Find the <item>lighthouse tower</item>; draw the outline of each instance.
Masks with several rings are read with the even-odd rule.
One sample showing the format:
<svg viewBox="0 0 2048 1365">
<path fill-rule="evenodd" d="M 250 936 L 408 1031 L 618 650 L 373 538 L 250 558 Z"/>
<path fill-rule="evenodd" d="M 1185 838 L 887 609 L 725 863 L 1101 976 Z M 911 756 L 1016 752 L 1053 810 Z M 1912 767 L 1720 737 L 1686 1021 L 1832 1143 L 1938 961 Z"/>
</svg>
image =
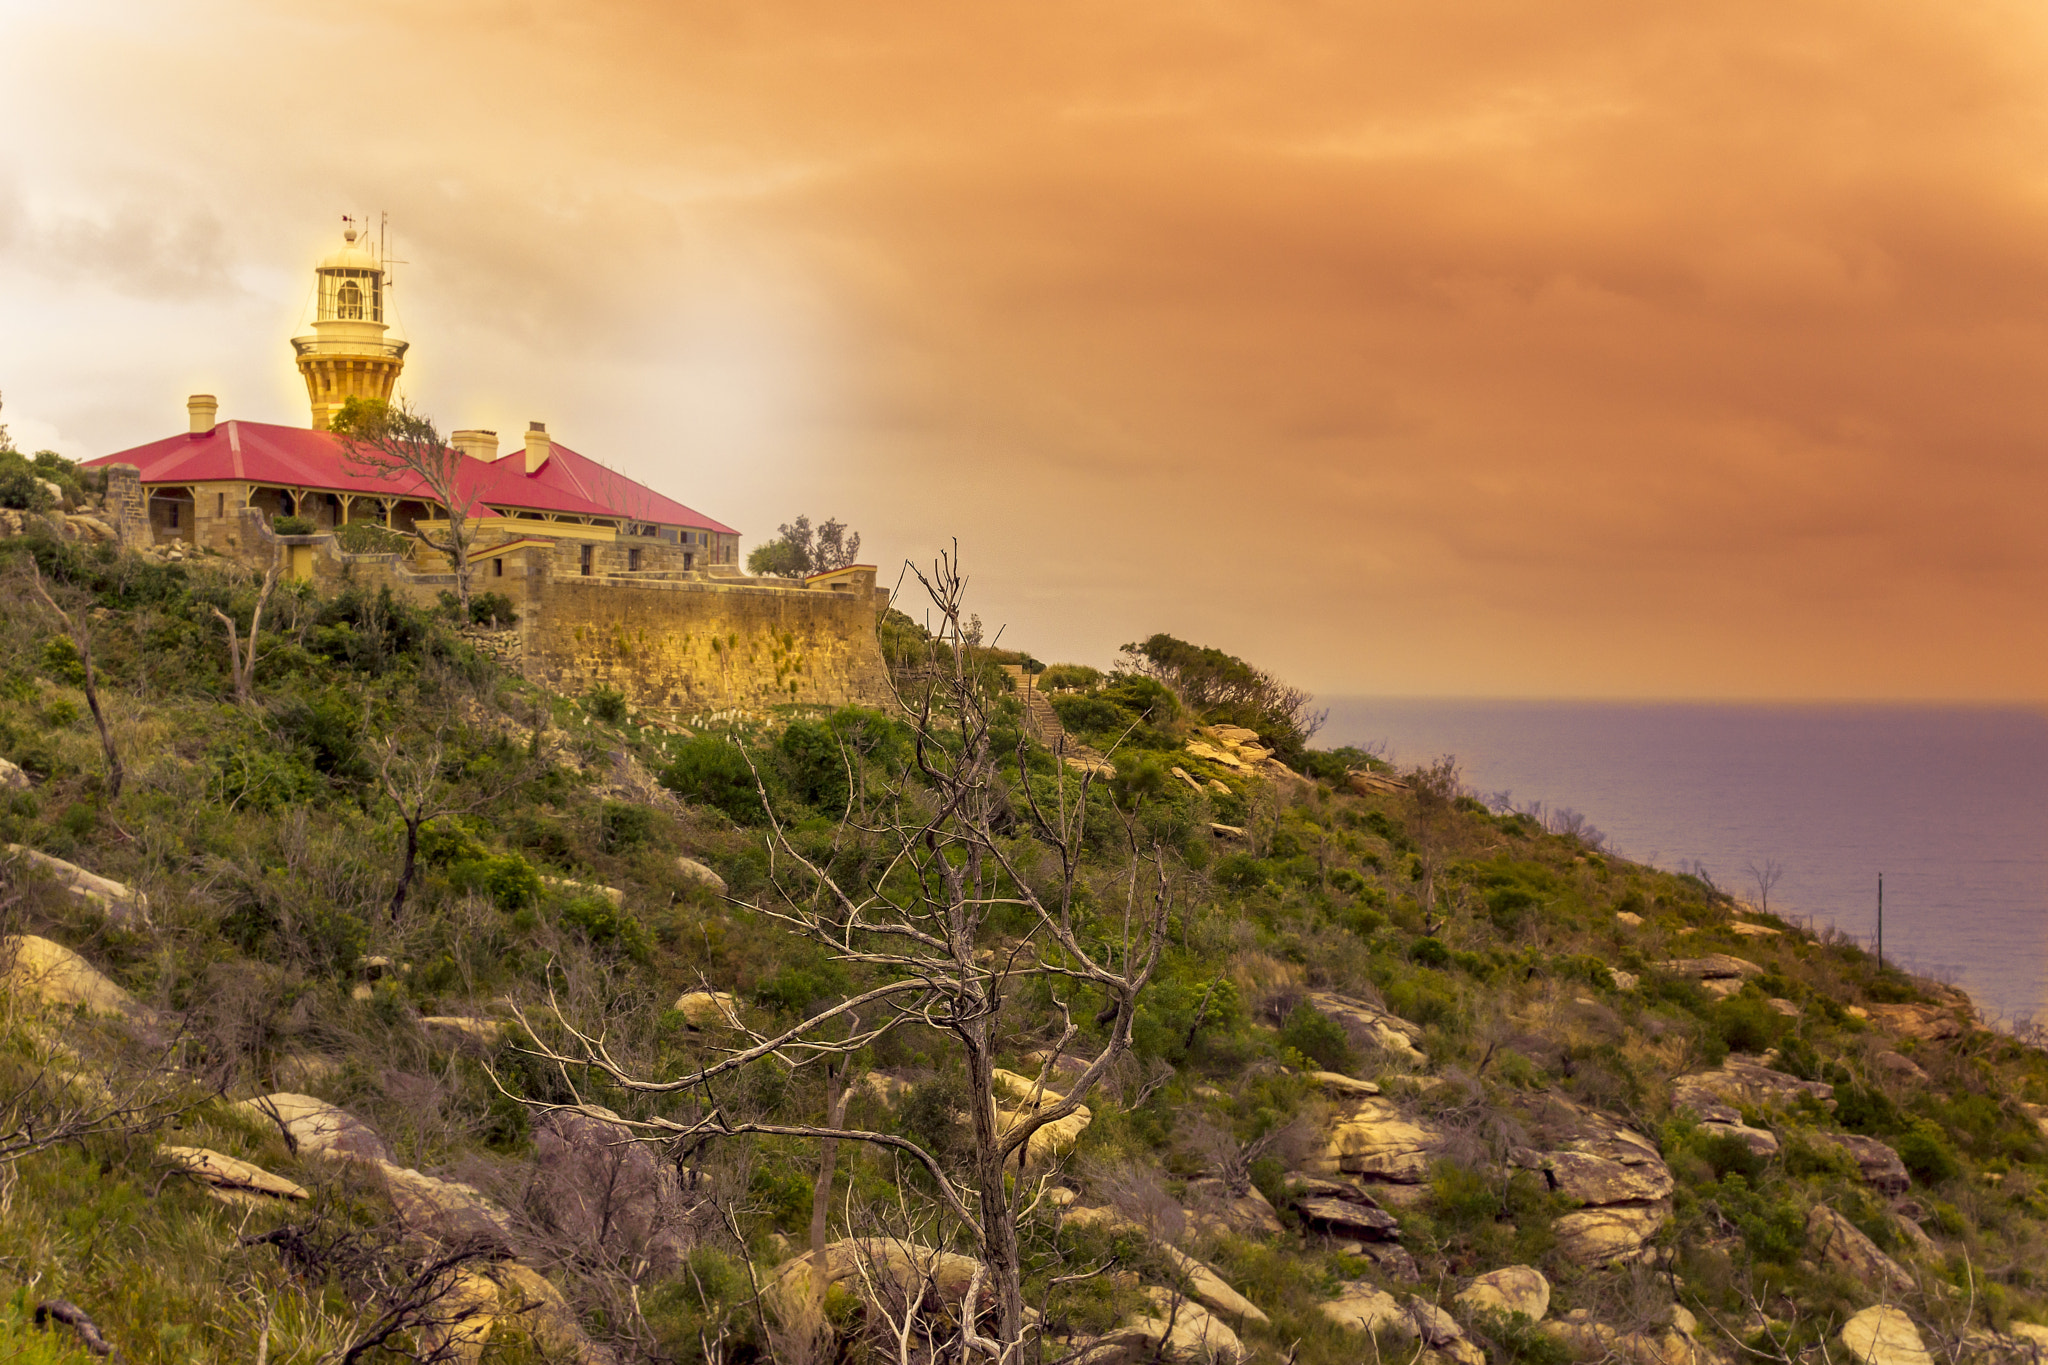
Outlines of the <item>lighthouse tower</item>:
<svg viewBox="0 0 2048 1365">
<path fill-rule="evenodd" d="M 402 368 L 408 343 L 386 339 L 385 302 L 388 274 L 379 258 L 358 241 L 359 230 L 347 219 L 343 247 L 320 262 L 316 269 L 317 282 L 314 335 L 292 339 L 297 365 L 308 387 L 312 428 L 323 431 L 348 397 L 388 403 Z"/>
</svg>

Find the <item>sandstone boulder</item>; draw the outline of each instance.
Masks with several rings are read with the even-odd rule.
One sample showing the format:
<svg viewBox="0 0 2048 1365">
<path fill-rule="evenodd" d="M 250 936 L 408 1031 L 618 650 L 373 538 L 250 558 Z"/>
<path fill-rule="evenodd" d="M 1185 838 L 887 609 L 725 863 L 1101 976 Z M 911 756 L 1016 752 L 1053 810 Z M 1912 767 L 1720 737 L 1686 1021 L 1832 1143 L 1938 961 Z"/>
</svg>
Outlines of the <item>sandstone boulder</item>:
<svg viewBox="0 0 2048 1365">
<path fill-rule="evenodd" d="M 1424 1035 L 1421 1028 L 1377 1006 L 1332 992 L 1309 992 L 1308 1001 L 1319 1011 L 1344 1026 L 1354 1040 L 1369 1049 L 1384 1053 L 1396 1061 L 1415 1067 L 1426 1065 L 1427 1059 L 1416 1045 Z"/>
<path fill-rule="evenodd" d="M 1838 1339 L 1854 1365 L 1933 1365 L 1933 1360 L 1911 1320 L 1903 1310 L 1895 1306 L 1881 1305 L 1865 1309 L 1849 1318 L 1842 1328 Z"/>
<path fill-rule="evenodd" d="M 1369 1333 L 1387 1331 L 1409 1337 L 1416 1335 L 1414 1324 L 1397 1299 L 1367 1281 L 1353 1281 L 1342 1284 L 1339 1298 L 1321 1304 L 1320 1309 L 1325 1316 L 1342 1326 Z"/>
<path fill-rule="evenodd" d="M 1656 964 L 1657 970 L 1671 976 L 1698 981 L 1734 980 L 1741 981 L 1764 974 L 1766 969 L 1756 963 L 1727 954 L 1715 953 L 1696 958 L 1666 960 Z"/>
<path fill-rule="evenodd" d="M 1671 1216 L 1671 1205 L 1665 1201 L 1640 1204 L 1625 1204 L 1581 1209 L 1559 1216 L 1552 1225 L 1560 1253 L 1581 1265 L 1598 1265 L 1634 1259 Z"/>
<path fill-rule="evenodd" d="M 1615 916 L 1617 923 L 1625 927 L 1634 928 L 1642 926 L 1645 921 L 1642 916 L 1628 911 L 1620 911 Z"/>
<path fill-rule="evenodd" d="M 0 939 L 0 967 L 5 967 L 0 982 L 11 993 L 55 1006 L 78 1006 L 95 1013 L 137 1016 L 145 1011 L 133 997 L 69 949 L 44 937 L 20 935 Z"/>
<path fill-rule="evenodd" d="M 723 896 L 727 894 L 727 884 L 717 872 L 703 862 L 684 856 L 678 856 L 675 861 L 676 870 L 686 882 L 709 889 L 714 895 Z"/>
<path fill-rule="evenodd" d="M 1256 1186 L 1248 1186 L 1242 1194 L 1233 1191 L 1224 1179 L 1209 1177 L 1189 1182 L 1188 1192 L 1192 1205 L 1188 1212 L 1191 1223 L 1201 1232 L 1210 1233 L 1226 1231 L 1255 1236 L 1275 1235 L 1284 1232 L 1285 1228 L 1271 1204 Z"/>
<path fill-rule="evenodd" d="M 1654 1150 L 1644 1143 L 1645 1152 L 1628 1154 L 1635 1159 L 1622 1159 L 1575 1150 L 1554 1151 L 1543 1155 L 1541 1167 L 1553 1189 L 1583 1205 L 1597 1206 L 1662 1200 L 1670 1195 L 1675 1184 L 1671 1171 Z"/>
<path fill-rule="evenodd" d="M 420 1019 L 421 1026 L 428 1031 L 484 1047 L 491 1047 L 503 1041 L 507 1032 L 507 1026 L 503 1021 L 461 1016 L 427 1016 Z"/>
<path fill-rule="evenodd" d="M 1624 1332 L 1579 1314 L 1570 1320 L 1542 1323 L 1543 1333 L 1560 1342 L 1578 1359 L 1632 1365 L 1720 1365 L 1722 1359 L 1675 1326 L 1658 1331 Z"/>
<path fill-rule="evenodd" d="M 1363 1241 L 1398 1241 L 1400 1233 L 1398 1220 L 1374 1204 L 1330 1197 L 1307 1197 L 1296 1201 L 1294 1208 L 1310 1224 L 1334 1236 L 1354 1238 Z"/>
<path fill-rule="evenodd" d="M 863 1276 L 903 1288 L 928 1280 L 943 1301 L 957 1303 L 964 1297 L 978 1263 L 970 1256 L 938 1250 L 896 1237 L 845 1238 L 825 1245 L 826 1277 L 828 1285 L 860 1281 Z M 779 1264 L 763 1293 L 766 1298 L 807 1291 L 805 1280 L 815 1272 L 812 1259 L 807 1250 Z"/>
<path fill-rule="evenodd" d="M 1854 1134 L 1826 1134 L 1821 1136 L 1822 1140 L 1844 1149 L 1856 1163 L 1864 1181 L 1884 1194 L 1895 1196 L 1903 1194 L 1910 1188 L 1910 1176 L 1897 1152 L 1878 1139 Z"/>
<path fill-rule="evenodd" d="M 1041 1085 L 1034 1079 L 998 1068 L 992 1076 L 997 1091 L 1011 1102 L 1011 1107 L 997 1109 L 998 1130 L 1006 1134 L 1046 1111 L 1065 1103 L 1065 1095 Z M 1067 1115 L 1049 1122 L 1033 1131 L 1026 1145 L 1027 1163 L 1043 1164 L 1059 1154 L 1071 1149 L 1092 1122 L 1092 1111 L 1085 1105 L 1080 1105 Z"/>
<path fill-rule="evenodd" d="M 590 893 L 602 897 L 616 907 L 624 906 L 625 892 L 619 888 L 545 875 L 539 878 L 544 884 L 567 892 L 573 895 L 577 893 Z"/>
<path fill-rule="evenodd" d="M 1235 1362 L 1245 1355 L 1241 1341 L 1227 1324 L 1198 1304 L 1152 1285 L 1145 1290 L 1153 1306 L 1151 1315 L 1135 1317 L 1104 1341 L 1116 1339 L 1125 1343 L 1126 1354 L 1116 1357 L 1088 1356 L 1090 1360 L 1122 1359 L 1133 1360 L 1160 1359 L 1177 1362 Z"/>
<path fill-rule="evenodd" d="M 1833 1087 L 1822 1082 L 1802 1080 L 1768 1067 L 1755 1058 L 1730 1055 L 1718 1069 L 1679 1076 L 1672 1081 L 1674 1107 L 1691 1110 L 1700 1117 L 1709 1119 L 1713 1104 L 1746 1105 L 1754 1108 L 1791 1107 L 1803 1096 L 1810 1096 L 1826 1108 L 1834 1108 Z M 1727 1121 L 1726 1114 L 1712 1116 L 1712 1121 Z"/>
<path fill-rule="evenodd" d="M 1822 1262 L 1838 1266 L 1854 1278 L 1878 1292 L 1894 1297 L 1909 1292 L 1916 1286 L 1913 1277 L 1883 1252 L 1845 1217 L 1826 1205 L 1816 1205 L 1810 1213 L 1807 1222 L 1808 1236 Z"/>
<path fill-rule="evenodd" d="M 1911 1059 L 1896 1051 L 1884 1050 L 1873 1054 L 1872 1061 L 1879 1069 L 1892 1078 L 1916 1084 L 1927 1084 L 1931 1079 L 1927 1072 Z"/>
<path fill-rule="evenodd" d="M 1506 1315 L 1521 1314 L 1533 1322 L 1541 1321 L 1547 1314 L 1550 1298 L 1550 1283 L 1541 1272 L 1530 1266 L 1509 1266 L 1480 1275 L 1464 1290 L 1456 1296 L 1456 1302 L 1471 1312 Z"/>
<path fill-rule="evenodd" d="M 18 844 L 7 844 L 7 856 L 46 872 L 73 900 L 100 908 L 116 924 L 149 923 L 148 897 L 123 883 L 97 875 L 66 861 Z"/>
<path fill-rule="evenodd" d="M 1335 1123 L 1325 1149 L 1322 1169 L 1367 1176 L 1397 1184 L 1416 1185 L 1423 1181 L 1440 1139 L 1435 1131 L 1403 1115 L 1394 1102 L 1376 1097 L 1362 1100 Z"/>
<path fill-rule="evenodd" d="M 1755 938 L 1767 938 L 1780 936 L 1782 932 L 1780 928 L 1740 921 L 1734 921 L 1725 926 L 1730 932 L 1742 937 Z"/>
<path fill-rule="evenodd" d="M 1928 1041 L 1937 1041 L 1957 1038 L 1969 1031 L 1970 1024 L 1959 1016 L 1959 1008 L 1920 1004 L 1868 1006 L 1872 1020 L 1887 1031 L 1906 1038 Z"/>
<path fill-rule="evenodd" d="M 1309 1073 L 1309 1079 L 1322 1090 L 1344 1097 L 1371 1097 L 1381 1094 L 1380 1087 L 1376 1084 L 1329 1071 L 1314 1071 Z"/>
<path fill-rule="evenodd" d="M 345 1110 L 309 1095 L 280 1092 L 240 1102 L 233 1106 L 279 1128 L 297 1152 L 386 1164 L 392 1154 L 372 1128 Z"/>
<path fill-rule="evenodd" d="M 480 1360 L 491 1337 L 501 1323 L 513 1324 L 542 1349 L 546 1359 L 590 1365 L 611 1359 L 593 1347 L 560 1291 L 537 1272 L 517 1262 L 499 1262 L 483 1270 L 464 1270 L 450 1293 L 437 1304 L 434 1325 L 422 1329 L 423 1341 L 435 1359 L 445 1359 L 456 1365 L 471 1365 Z"/>
<path fill-rule="evenodd" d="M 475 1188 L 462 1182 L 441 1179 L 385 1161 L 371 1163 L 383 1178 L 388 1197 L 407 1231 L 446 1242 L 476 1242 L 510 1250 L 511 1242 L 506 1216 Z"/>
<path fill-rule="evenodd" d="M 735 995 L 721 991 L 697 990 L 683 993 L 677 999 L 671 1008 L 681 1013 L 690 1026 L 698 1028 L 729 1026 L 738 1013 L 739 1001 Z"/>
<path fill-rule="evenodd" d="M 1439 1307 L 1418 1295 L 1411 1295 L 1406 1306 L 1408 1315 L 1423 1343 L 1462 1365 L 1487 1365 L 1486 1353 L 1467 1337 L 1456 1321 Z"/>
<path fill-rule="evenodd" d="M 303 1187 L 251 1164 L 209 1149 L 161 1144 L 157 1152 L 174 1166 L 215 1189 L 293 1200 L 306 1200 L 309 1196 Z"/>
<path fill-rule="evenodd" d="M 32 784 L 29 775 L 11 760 L 0 758 L 0 789 L 27 790 Z"/>
</svg>

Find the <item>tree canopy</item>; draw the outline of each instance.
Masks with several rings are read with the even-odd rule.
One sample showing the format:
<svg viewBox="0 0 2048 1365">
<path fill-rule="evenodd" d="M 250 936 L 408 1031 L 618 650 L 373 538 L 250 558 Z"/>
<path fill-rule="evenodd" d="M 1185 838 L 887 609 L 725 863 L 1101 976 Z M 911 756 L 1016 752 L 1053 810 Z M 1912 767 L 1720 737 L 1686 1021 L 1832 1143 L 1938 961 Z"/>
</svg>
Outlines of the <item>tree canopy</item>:
<svg viewBox="0 0 2048 1365">
<path fill-rule="evenodd" d="M 828 519 L 814 528 L 807 515 L 798 515 L 794 521 L 779 526 L 777 537 L 756 547 L 748 556 L 747 567 L 752 574 L 796 578 L 846 567 L 858 561 L 861 536 L 836 519 Z"/>
</svg>

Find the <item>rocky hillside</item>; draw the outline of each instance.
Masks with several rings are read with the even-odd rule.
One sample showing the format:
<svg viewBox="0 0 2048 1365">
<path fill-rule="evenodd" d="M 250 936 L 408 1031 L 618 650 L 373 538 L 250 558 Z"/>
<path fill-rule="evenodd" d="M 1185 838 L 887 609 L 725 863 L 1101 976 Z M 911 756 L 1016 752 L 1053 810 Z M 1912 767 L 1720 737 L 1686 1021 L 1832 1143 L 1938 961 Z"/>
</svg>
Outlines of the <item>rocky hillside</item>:
<svg viewBox="0 0 2048 1365">
<path fill-rule="evenodd" d="M 1069 765 L 1031 737 L 1028 660 L 936 641 L 987 699 L 986 845 L 891 843 L 887 819 L 950 820 L 933 805 L 975 728 L 876 712 L 637 715 L 615 694 L 546 696 L 507 672 L 444 620 L 381 595 L 280 592 L 265 615 L 249 696 L 239 699 L 227 624 L 246 647 L 257 585 L 220 562 L 127 555 L 77 521 L 30 513 L 0 547 L 0 831 L 7 846 L 0 1026 L 0 1360 L 740 1360 L 1795 1361 L 2035 1360 L 2048 1323 L 2048 1056 L 1978 1024 L 1961 994 L 1880 966 L 1856 944 L 1755 913 L 1703 881 L 1627 863 L 1575 831 L 1473 801 L 1450 763 L 1398 774 L 1367 754 L 1314 750 L 1301 700 L 1236 660 L 1169 641 L 1113 676 L 1060 666 L 1036 676 L 1061 728 L 1091 753 Z M 978 1073 L 938 992 L 891 1013 L 904 973 L 873 950 L 875 907 L 915 903 L 983 853 L 990 905 L 959 971 L 989 1005 L 990 1052 Z M 1015 1197 L 1022 1345 L 992 1341 L 990 1245 L 945 1200 Z M 989 1186 L 975 1163 L 1008 1133 L 1020 1138 Z M 1075 963 L 1142 980 L 1126 1003 Z"/>
</svg>

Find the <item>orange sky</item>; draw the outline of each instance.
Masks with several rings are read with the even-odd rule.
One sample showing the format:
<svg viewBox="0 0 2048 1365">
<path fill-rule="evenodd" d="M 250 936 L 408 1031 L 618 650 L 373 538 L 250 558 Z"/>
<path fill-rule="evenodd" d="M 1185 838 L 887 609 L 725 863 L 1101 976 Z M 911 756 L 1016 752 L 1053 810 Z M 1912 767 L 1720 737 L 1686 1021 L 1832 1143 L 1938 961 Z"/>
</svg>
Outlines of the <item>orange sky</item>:
<svg viewBox="0 0 2048 1365">
<path fill-rule="evenodd" d="M 749 543 L 798 511 L 849 519 L 884 565 L 960 537 L 988 620 L 1043 656 L 1106 662 L 1118 644 L 1160 628 L 1240 652 L 1322 692 L 1775 697 L 2048 696 L 2048 19 L 2036 4 L 1326 4 L 1241 0 L 552 3 L 0 2 L 0 388 L 18 441 L 90 456 L 180 430 L 188 391 L 219 393 L 225 416 L 300 423 L 306 405 L 286 347 L 342 212 L 391 211 L 411 398 L 448 426 L 491 425 L 512 441 L 528 420 L 747 531 Z"/>
</svg>

